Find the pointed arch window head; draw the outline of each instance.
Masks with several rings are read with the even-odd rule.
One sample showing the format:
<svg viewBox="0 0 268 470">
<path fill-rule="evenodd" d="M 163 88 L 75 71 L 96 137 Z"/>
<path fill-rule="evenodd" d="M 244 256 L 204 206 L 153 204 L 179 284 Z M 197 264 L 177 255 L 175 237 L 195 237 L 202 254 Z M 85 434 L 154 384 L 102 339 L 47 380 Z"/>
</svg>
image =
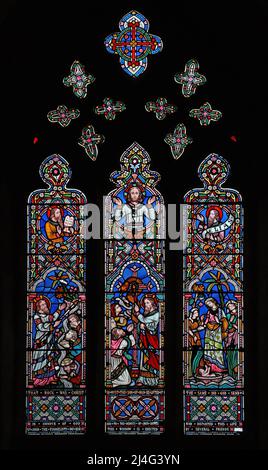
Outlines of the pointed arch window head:
<svg viewBox="0 0 268 470">
<path fill-rule="evenodd" d="M 161 176 L 149 168 L 150 160 L 149 154 L 135 141 L 121 156 L 121 170 L 112 173 L 111 180 L 117 187 L 107 195 L 106 208 L 105 277 L 106 300 L 105 305 L 105 360 L 106 432 L 112 434 L 158 434 L 164 431 L 164 365 L 163 352 L 164 342 L 163 337 L 165 289 L 164 262 L 164 242 L 161 238 L 164 228 L 160 207 L 163 203 L 163 198 L 155 187 Z"/>
<path fill-rule="evenodd" d="M 235 190 L 223 186 L 229 175 L 230 166 L 224 158 L 216 154 L 210 154 L 201 164 L 198 170 L 198 174 L 203 184 L 203 188 L 197 188 L 189 191 L 184 198 L 184 295 L 183 359 L 184 413 L 184 428 L 186 434 L 233 434 L 242 432 L 244 421 L 244 360 L 243 319 L 243 211 L 241 195 Z"/>
<path fill-rule="evenodd" d="M 27 328 L 26 417 L 26 434 L 79 434 L 85 432 L 85 309 L 86 305 L 85 290 L 85 240 L 80 229 L 83 221 L 83 211 L 86 198 L 80 191 L 66 187 L 72 174 L 69 165 L 63 157 L 55 154 L 47 158 L 40 166 L 40 177 L 47 184 L 47 188 L 35 190 L 28 198 L 28 240 L 27 259 L 28 277 L 27 281 L 28 297 Z"/>
<path fill-rule="evenodd" d="M 163 201 L 163 197 L 155 187 L 160 180 L 160 174 L 150 169 L 150 156 L 138 143 L 134 142 L 121 156 L 121 170 L 113 172 L 110 177 L 110 181 L 115 184 L 117 188 L 109 194 L 106 200 L 106 215 L 105 220 L 106 234 L 106 238 L 125 239 L 164 239 L 165 229 L 165 214 Z"/>
</svg>

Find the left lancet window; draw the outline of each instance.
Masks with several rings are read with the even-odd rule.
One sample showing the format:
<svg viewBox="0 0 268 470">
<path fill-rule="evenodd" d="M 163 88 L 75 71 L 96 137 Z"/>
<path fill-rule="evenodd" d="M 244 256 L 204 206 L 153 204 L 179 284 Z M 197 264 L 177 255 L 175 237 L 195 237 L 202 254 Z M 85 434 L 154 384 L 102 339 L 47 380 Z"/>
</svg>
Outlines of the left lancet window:
<svg viewBox="0 0 268 470">
<path fill-rule="evenodd" d="M 72 175 L 68 162 L 59 155 L 52 155 L 45 160 L 40 168 L 40 176 L 49 188 L 34 191 L 28 198 L 28 270 L 27 357 L 26 388 L 26 434 L 80 434 L 85 432 L 85 305 L 85 242 L 82 230 L 84 205 L 87 199 L 80 191 L 65 187 Z"/>
</svg>

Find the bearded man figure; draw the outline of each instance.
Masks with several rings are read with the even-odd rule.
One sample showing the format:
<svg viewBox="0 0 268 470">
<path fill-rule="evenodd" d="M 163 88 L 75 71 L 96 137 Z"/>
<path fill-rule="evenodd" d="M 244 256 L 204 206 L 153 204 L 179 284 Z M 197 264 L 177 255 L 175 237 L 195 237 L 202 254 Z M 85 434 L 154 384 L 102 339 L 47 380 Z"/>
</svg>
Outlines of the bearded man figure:
<svg viewBox="0 0 268 470">
<path fill-rule="evenodd" d="M 61 244 L 61 250 L 64 251 L 68 249 L 64 245 L 64 237 L 71 236 L 74 232 L 74 228 L 72 227 L 73 221 L 74 223 L 73 217 L 66 216 L 64 221 L 63 218 L 64 213 L 63 209 L 57 206 L 52 206 L 47 212 L 48 219 L 45 225 L 45 229 L 46 235 L 49 241 L 48 251 L 52 251 L 55 247 L 55 244 Z"/>
<path fill-rule="evenodd" d="M 142 386 L 142 385 L 153 386 L 158 385 L 159 379 L 159 347 L 158 328 L 160 315 L 158 307 L 158 301 L 155 294 L 145 294 L 141 301 L 141 307 L 143 307 L 143 313 L 140 312 L 140 307 L 135 303 L 134 312 L 139 323 L 138 328 L 139 332 L 140 352 L 140 359 L 139 376 L 137 381 L 137 385 Z"/>
<path fill-rule="evenodd" d="M 61 311 L 67 307 L 65 303 L 60 304 L 57 310 L 52 314 L 50 311 L 50 302 L 48 298 L 44 297 L 37 300 L 36 305 L 36 310 L 34 317 L 36 332 L 34 340 L 34 347 L 32 363 L 33 363 L 32 369 L 34 378 L 33 379 L 34 386 L 44 386 L 57 381 L 56 373 L 57 363 L 55 357 L 57 353 L 54 341 L 54 331 L 62 321 L 59 318 Z"/>
</svg>

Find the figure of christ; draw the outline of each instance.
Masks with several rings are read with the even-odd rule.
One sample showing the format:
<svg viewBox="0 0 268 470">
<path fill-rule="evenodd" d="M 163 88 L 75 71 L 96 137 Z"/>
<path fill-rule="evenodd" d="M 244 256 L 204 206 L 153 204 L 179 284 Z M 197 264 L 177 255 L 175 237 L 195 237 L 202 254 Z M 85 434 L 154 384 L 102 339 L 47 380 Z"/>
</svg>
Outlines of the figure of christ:
<svg viewBox="0 0 268 470">
<path fill-rule="evenodd" d="M 55 368 L 57 364 L 54 356 L 56 355 L 55 346 L 55 339 L 54 332 L 61 322 L 59 318 L 61 311 L 66 308 L 66 303 L 60 304 L 57 310 L 52 315 L 50 312 L 50 302 L 48 298 L 44 297 L 36 301 L 36 311 L 33 318 L 35 323 L 36 331 L 34 340 L 33 363 L 32 369 L 33 371 L 33 382 L 35 386 L 44 386 L 57 381 Z"/>
<path fill-rule="evenodd" d="M 150 280 L 146 285 L 138 276 L 138 270 L 135 266 L 131 269 L 135 275 L 129 277 L 122 283 L 118 282 L 119 289 L 122 296 L 119 301 L 125 308 L 124 314 L 131 319 L 132 322 L 137 326 L 139 322 L 135 313 L 135 306 L 138 302 L 138 297 L 144 290 L 149 291 L 153 286 Z M 139 354 L 136 348 L 133 351 L 132 362 L 131 375 L 134 380 L 139 376 Z M 135 326 L 133 333 L 136 345 L 138 341 L 138 332 Z"/>
<path fill-rule="evenodd" d="M 58 243 L 63 245 L 64 241 L 64 237 L 73 235 L 74 231 L 73 225 L 74 223 L 74 218 L 67 215 L 63 221 L 63 215 L 64 211 L 60 207 L 54 206 L 47 210 L 48 221 L 45 224 L 45 229 L 46 235 L 49 241 L 49 245 L 48 249 L 51 250 L 54 248 L 54 244 Z"/>
<path fill-rule="evenodd" d="M 116 327 L 112 329 L 111 334 L 111 379 L 113 387 L 124 386 L 130 385 L 132 381 L 128 365 L 128 357 L 127 359 L 129 349 L 135 345 L 135 341 L 134 337 L 132 333 L 134 326 L 132 323 L 127 326 L 127 333 L 121 328 Z"/>
<path fill-rule="evenodd" d="M 114 197 L 113 201 L 116 205 L 114 213 L 115 221 L 120 222 L 123 217 L 125 218 L 124 226 L 123 230 L 116 231 L 115 238 L 123 238 L 122 237 L 129 239 L 154 238 L 154 230 L 150 229 L 146 230 L 145 223 L 145 217 L 152 221 L 156 220 L 156 212 L 152 205 L 156 199 L 154 196 L 148 198 L 147 204 L 143 204 L 144 198 L 142 188 L 132 183 L 126 190 L 126 203 L 124 204 L 119 197 Z M 119 227 L 118 222 L 115 227 Z"/>
<path fill-rule="evenodd" d="M 139 305 L 135 304 L 134 309 L 134 313 L 136 316 L 138 322 L 140 355 L 139 374 L 136 384 L 140 386 L 144 385 L 149 386 L 154 386 L 158 385 L 159 379 L 159 347 L 158 328 L 160 316 L 158 306 L 158 302 L 155 294 L 145 294 L 141 301 L 141 306 L 143 309 L 143 313 L 141 313 Z"/>
<path fill-rule="evenodd" d="M 204 324 L 205 330 L 204 351 L 203 358 L 201 359 L 196 371 L 196 375 L 206 378 L 218 377 L 227 374 L 227 370 L 224 358 L 224 340 L 228 323 L 217 301 L 213 297 L 205 299 L 205 304 L 207 308 L 206 317 Z"/>
</svg>

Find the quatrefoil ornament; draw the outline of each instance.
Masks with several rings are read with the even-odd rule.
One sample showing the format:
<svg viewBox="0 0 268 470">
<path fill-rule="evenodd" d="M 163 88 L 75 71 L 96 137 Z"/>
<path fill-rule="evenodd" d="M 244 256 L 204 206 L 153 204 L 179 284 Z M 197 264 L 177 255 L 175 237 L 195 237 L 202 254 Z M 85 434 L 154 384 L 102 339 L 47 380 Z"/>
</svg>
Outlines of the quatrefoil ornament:
<svg viewBox="0 0 268 470">
<path fill-rule="evenodd" d="M 62 127 L 66 127 L 70 124 L 71 120 L 76 119 L 80 116 L 80 111 L 77 109 L 69 109 L 64 105 L 60 105 L 54 110 L 50 111 L 47 115 L 48 120 L 52 123 L 57 123 Z"/>
<path fill-rule="evenodd" d="M 102 104 L 95 107 L 94 112 L 99 115 L 103 115 L 107 120 L 114 120 L 116 117 L 117 113 L 119 113 L 125 110 L 126 106 L 123 102 L 119 101 L 114 101 L 113 99 L 106 97 L 104 99 Z"/>
<path fill-rule="evenodd" d="M 176 127 L 172 133 L 167 134 L 164 140 L 170 147 L 172 155 L 173 155 L 174 159 L 179 159 L 180 157 L 183 153 L 186 147 L 193 142 L 193 139 L 189 136 L 187 134 L 185 124 L 181 123 L 176 126 Z"/>
<path fill-rule="evenodd" d="M 193 117 L 199 120 L 201 126 L 205 126 L 209 125 L 211 121 L 217 121 L 222 117 L 222 113 L 221 112 L 217 110 L 213 110 L 210 104 L 210 103 L 207 102 L 199 108 L 190 110 L 189 115 L 191 117 Z"/>
<path fill-rule="evenodd" d="M 197 87 L 206 83 L 206 77 L 198 72 L 199 68 L 199 64 L 197 60 L 191 59 L 186 63 L 184 72 L 175 74 L 174 78 L 175 82 L 182 85 L 182 92 L 183 96 L 187 98 L 193 95 L 196 91 Z"/>
<path fill-rule="evenodd" d="M 163 45 L 161 38 L 156 35 L 149 34 L 149 21 L 140 13 L 133 10 L 122 17 L 119 23 L 120 32 L 113 33 L 107 36 L 105 40 L 105 45 L 108 52 L 112 54 L 118 54 L 121 66 L 124 71 L 134 79 L 143 73 L 147 67 L 147 56 L 150 54 L 156 54 L 162 51 Z"/>
<path fill-rule="evenodd" d="M 145 104 L 145 108 L 147 112 L 154 112 L 157 119 L 161 120 L 165 119 L 168 114 L 172 114 L 173 113 L 177 110 L 177 106 L 168 103 L 167 99 L 163 97 L 158 97 L 155 102 L 151 101 Z"/>
<path fill-rule="evenodd" d="M 95 81 L 95 77 L 93 75 L 85 73 L 85 67 L 77 60 L 72 63 L 70 70 L 70 74 L 67 77 L 63 78 L 63 84 L 68 87 L 73 86 L 73 93 L 79 98 L 85 98 L 87 95 L 87 87 Z"/>
<path fill-rule="evenodd" d="M 104 135 L 96 134 L 94 127 L 92 125 L 88 125 L 88 126 L 82 129 L 82 134 L 80 138 L 78 140 L 78 144 L 83 147 L 87 155 L 94 161 L 97 159 L 98 153 L 98 144 L 100 144 L 104 143 L 105 139 Z"/>
</svg>

